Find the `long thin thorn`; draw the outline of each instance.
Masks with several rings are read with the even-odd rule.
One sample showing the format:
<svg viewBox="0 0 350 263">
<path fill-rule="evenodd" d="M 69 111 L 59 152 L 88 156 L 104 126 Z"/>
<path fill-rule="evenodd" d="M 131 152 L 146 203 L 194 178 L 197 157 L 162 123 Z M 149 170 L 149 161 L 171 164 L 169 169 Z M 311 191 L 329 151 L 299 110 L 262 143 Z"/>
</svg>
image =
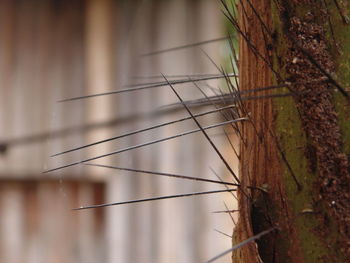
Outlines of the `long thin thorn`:
<svg viewBox="0 0 350 263">
<path fill-rule="evenodd" d="M 200 49 L 209 60 L 218 70 L 220 73 L 224 73 L 222 72 L 221 72 L 219 67 L 218 66 L 214 61 L 208 54 L 207 52 L 206 52 L 202 49 Z"/>
<path fill-rule="evenodd" d="M 227 103 L 225 104 L 230 103 L 230 104 L 239 102 L 243 101 L 258 100 L 272 98 L 277 98 L 288 97 L 293 95 L 293 93 L 289 92 L 285 93 L 271 94 L 256 96 L 245 96 L 241 97 L 235 96 L 237 97 L 233 97 L 229 94 L 227 94 L 216 96 L 212 96 L 207 98 L 211 98 L 211 103 L 210 101 L 209 103 L 207 99 L 200 99 L 194 100 L 184 101 L 184 104 L 193 106 L 194 105 L 202 105 L 200 106 L 210 105 L 213 103 L 222 103 L 220 104 Z M 162 106 L 162 108 L 169 107 L 181 104 L 182 103 L 174 103 Z"/>
<path fill-rule="evenodd" d="M 234 225 L 236 225 L 236 223 L 231 213 L 228 213 L 228 214 L 230 217 Z M 224 201 L 224 205 L 227 211 L 229 211 L 229 209 L 226 203 Z"/>
<path fill-rule="evenodd" d="M 191 119 L 191 117 L 187 117 L 179 119 L 172 121 L 163 123 L 149 127 L 141 129 L 126 133 L 106 139 L 98 141 L 78 147 L 70 149 L 51 155 L 51 157 L 59 156 L 60 155 L 79 150 L 96 145 L 119 139 L 133 135 L 144 132 L 152 130 L 158 128 L 173 124 L 187 120 Z M 232 105 L 228 106 L 217 109 L 212 110 L 197 114 L 194 116 L 198 117 L 217 112 L 223 110 L 229 109 L 234 107 L 235 106 Z"/>
<path fill-rule="evenodd" d="M 219 230 L 215 229 L 213 230 L 216 231 L 218 233 L 228 237 L 232 239 L 232 235 L 231 237 L 230 235 L 223 232 Z"/>
<path fill-rule="evenodd" d="M 275 227 L 270 228 L 270 229 L 263 231 L 256 235 L 247 239 L 240 243 L 225 251 L 214 257 L 206 262 L 206 263 L 210 263 L 213 262 L 231 252 L 240 248 L 248 244 L 253 241 L 258 239 L 267 234 L 268 234 L 273 231 L 276 230 L 276 227 Z"/>
<path fill-rule="evenodd" d="M 204 91 L 196 84 L 198 83 L 194 83 L 194 84 L 197 88 L 203 95 L 208 101 L 208 102 L 212 102 L 211 101 Z M 232 145 L 229 137 L 227 134 L 227 137 L 233 149 L 233 150 L 237 157 L 239 160 L 239 158 L 238 154 L 233 146 Z M 226 120 L 231 119 L 233 118 L 228 117 L 227 119 L 227 116 L 223 113 L 221 113 L 222 115 Z M 217 106 L 213 103 L 212 105 L 217 108 Z M 226 135 L 226 132 L 224 128 L 224 132 Z"/>
<path fill-rule="evenodd" d="M 226 189 L 224 190 L 220 190 L 201 192 L 195 192 L 184 194 L 172 195 L 156 197 L 143 199 L 139 199 L 121 202 L 109 203 L 96 205 L 84 206 L 77 208 L 72 209 L 74 210 L 79 210 L 97 208 L 112 206 L 122 205 L 127 204 L 137 203 L 153 201 L 177 198 L 195 196 L 202 195 L 219 193 L 236 191 L 236 189 Z"/>
<path fill-rule="evenodd" d="M 329 82 L 333 84 L 338 90 L 346 99 L 350 100 L 350 96 L 342 86 L 332 77 L 330 73 L 319 64 L 313 57 L 313 56 L 302 47 L 294 40 L 293 41 L 293 42 L 297 47 L 309 60 L 315 66 L 328 78 Z"/>
<path fill-rule="evenodd" d="M 186 104 L 183 104 L 184 107 L 199 128 L 217 154 L 225 165 L 228 170 L 232 175 L 236 181 L 236 182 L 240 184 L 240 181 L 238 177 L 234 172 L 221 153 L 218 149 L 205 131 L 205 130 L 198 121 L 189 108 Z M 183 99 L 181 97 L 174 88 L 171 83 L 167 80 L 165 76 L 164 77 L 170 87 L 181 103 L 184 103 Z"/>
<path fill-rule="evenodd" d="M 216 173 L 214 169 L 210 167 L 210 169 L 217 178 L 221 181 L 223 181 L 220 176 L 219 176 L 217 172 Z M 235 197 L 234 193 L 231 192 L 232 195 L 234 199 L 238 200 L 236 196 Z M 224 186 L 226 187 L 227 190 L 228 188 L 228 186 Z"/>
<path fill-rule="evenodd" d="M 191 77 L 199 79 L 199 78 L 214 77 L 218 77 L 223 76 L 220 74 L 189 74 L 185 75 L 170 75 L 170 78 L 174 78 L 174 76 L 178 76 L 178 77 L 182 76 L 182 79 L 174 79 L 171 81 L 185 81 L 189 78 Z M 124 88 L 134 88 L 148 86 L 152 86 L 162 84 L 164 84 L 164 81 L 156 81 L 154 82 L 139 83 L 129 84 L 123 85 Z M 234 77 L 238 77 L 239 76 L 235 74 Z M 162 76 L 159 76 L 159 78 L 162 78 Z"/>
<path fill-rule="evenodd" d="M 57 102 L 64 102 L 73 101 L 77 100 L 90 98 L 94 97 L 103 96 L 122 93 L 138 91 L 148 89 L 160 87 L 168 85 L 167 82 L 161 82 L 154 84 L 150 85 L 146 85 L 139 87 L 123 89 L 107 92 L 88 95 L 81 96 L 60 100 Z M 190 80 L 188 79 L 184 79 L 169 81 L 172 83 L 171 84 L 175 85 L 187 83 L 195 81 L 200 81 L 216 79 L 225 78 L 228 76 L 220 75 L 216 75 L 218 76 L 210 76 L 194 78 Z M 237 75 L 231 74 L 230 73 L 228 77 L 234 77 Z"/>
<path fill-rule="evenodd" d="M 263 20 L 258 12 L 254 6 L 251 2 L 250 0 L 245 1 L 248 2 L 248 3 L 255 15 L 258 19 L 260 23 L 266 31 L 270 36 L 272 35 L 271 31 Z"/>
<path fill-rule="evenodd" d="M 171 78 L 185 78 L 192 77 L 190 78 L 201 77 L 205 77 L 212 76 L 210 77 L 216 76 L 220 76 L 220 74 L 214 73 L 210 73 L 204 74 L 205 73 L 201 74 L 187 74 L 169 75 L 165 75 L 166 77 L 170 79 Z M 137 79 L 162 79 L 164 78 L 160 75 L 150 75 L 148 76 L 133 76 L 130 78 Z"/>
<path fill-rule="evenodd" d="M 216 211 L 211 212 L 213 213 L 233 213 L 238 212 L 240 211 L 235 209 L 233 210 L 228 210 Z"/>
<path fill-rule="evenodd" d="M 349 24 L 350 20 L 349 22 L 349 17 L 344 14 L 344 12 L 340 6 L 337 0 L 333 0 L 333 1 L 335 4 L 339 14 L 340 15 L 342 19 L 344 24 Z"/>
<path fill-rule="evenodd" d="M 270 132 L 271 134 L 275 140 L 275 141 L 278 151 L 280 154 L 282 158 L 282 159 L 286 165 L 296 185 L 298 191 L 300 191 L 304 188 L 303 187 L 298 180 L 296 175 L 289 162 L 287 159 L 285 154 L 280 144 L 275 135 L 274 136 L 270 130 Z"/>
<path fill-rule="evenodd" d="M 222 3 L 224 7 L 223 13 L 226 17 L 232 24 L 236 30 L 243 38 L 248 46 L 251 50 L 253 52 L 261 59 L 263 60 L 263 61 L 270 69 L 275 75 L 278 78 L 276 79 L 281 79 L 280 74 L 273 68 L 271 64 L 268 60 L 257 48 L 250 40 L 249 36 L 244 32 L 242 30 L 239 25 L 239 24 L 235 18 L 234 18 L 229 10 L 228 6 L 225 4 L 223 0 L 221 0 Z M 246 29 L 243 30 L 246 31 Z"/>
<path fill-rule="evenodd" d="M 203 106 L 206 105 L 210 105 L 214 103 L 235 103 L 244 101 L 273 98 L 279 98 L 292 96 L 295 95 L 291 92 L 287 92 L 285 93 L 269 94 L 265 95 L 255 96 L 234 96 L 230 93 L 225 93 L 221 95 L 210 96 L 204 99 L 199 99 L 184 101 L 185 105 L 199 105 Z M 274 86 L 269 86 L 252 90 L 238 91 L 234 93 L 238 95 L 249 93 L 252 92 L 257 92 L 265 90 L 281 88 L 285 87 L 289 87 L 290 85 L 305 84 L 312 83 L 325 82 L 325 80 L 315 82 L 298 82 L 291 84 L 282 84 Z M 165 105 L 161 106 L 161 108 L 172 107 L 183 103 L 172 103 Z M 347 88 L 345 91 L 349 91 Z M 302 92 L 298 94 L 302 95 Z M 210 100 L 211 102 L 207 101 Z"/>
<path fill-rule="evenodd" d="M 183 102 L 189 105 L 190 104 L 196 104 L 195 102 L 201 103 L 206 102 L 210 100 L 214 102 L 219 102 L 220 100 L 225 101 L 236 102 L 240 99 L 244 100 L 259 99 L 263 97 L 265 97 L 263 96 L 247 96 L 239 98 L 237 96 L 233 96 L 233 93 L 224 93 L 220 95 L 208 96 L 207 98 L 203 99 L 199 99 L 187 101 Z M 288 87 L 292 84 L 285 83 L 283 84 L 268 86 L 247 90 L 242 91 L 236 90 L 234 91 L 234 95 L 243 95 L 249 93 L 257 93 L 263 91 Z M 266 97 L 271 97 L 275 95 L 275 97 L 280 97 L 289 96 L 292 94 L 290 93 L 280 93 L 282 94 L 277 94 L 267 95 L 264 96 Z M 164 105 L 159 108 L 162 108 L 177 105 L 180 103 L 171 103 L 173 104 Z M 305 82 L 301 83 L 304 84 Z"/>
<path fill-rule="evenodd" d="M 189 106 L 202 106 L 211 105 L 215 103 L 220 104 L 234 104 L 239 103 L 241 107 L 241 105 L 243 101 L 257 100 L 275 98 L 281 98 L 286 97 L 293 96 L 296 94 L 292 92 L 287 92 L 285 93 L 269 94 L 265 95 L 255 96 L 234 96 L 233 97 L 231 93 L 225 93 L 220 95 L 208 96 L 208 98 L 203 99 L 203 98 L 192 100 L 190 100 L 184 101 L 184 105 L 185 104 Z M 170 104 L 165 105 L 158 107 L 161 108 L 161 109 L 171 107 L 182 105 L 183 103 L 172 103 Z M 234 94 L 242 94 L 243 92 L 237 92 Z M 302 96 L 303 91 L 297 94 Z M 305 83 L 299 82 L 302 84 L 306 84 L 310 82 L 303 82 Z M 350 91 L 350 89 L 345 89 L 345 91 Z M 295 82 L 293 85 L 296 84 Z M 336 87 L 333 88 L 336 89 Z M 207 100 L 209 99 L 210 101 Z"/>
<path fill-rule="evenodd" d="M 80 133 L 85 133 L 89 131 L 107 127 L 114 127 L 126 123 L 149 117 L 163 116 L 172 113 L 180 111 L 180 107 L 175 107 L 171 109 L 160 109 L 146 113 L 136 113 L 121 117 L 112 118 L 108 120 L 96 122 L 89 123 L 82 125 L 74 126 L 57 130 L 36 134 L 32 134 L 21 137 L 17 137 L 3 141 L 0 140 L 0 155 L 5 153 L 10 148 L 15 147 L 19 147 L 27 144 L 31 144 L 40 143 L 48 140 L 49 139 L 57 138 L 65 136 L 72 134 Z M 201 108 L 201 105 L 198 107 Z"/>
<path fill-rule="evenodd" d="M 71 163 L 66 165 L 51 169 L 45 171 L 42 173 L 46 173 L 55 171 L 70 167 L 87 162 L 95 160 L 106 157 L 124 152 L 135 149 L 143 147 L 157 143 L 162 142 L 190 134 L 201 131 L 201 129 L 196 129 L 187 132 L 164 138 L 152 141 L 141 144 L 136 145 L 119 150 L 109 153 L 97 156 L 83 160 L 76 162 Z M 209 129 L 219 127 L 228 124 L 240 121 L 244 121 L 248 119 L 246 118 L 241 118 L 233 120 L 219 123 L 208 126 L 203 128 L 204 129 Z"/>
<path fill-rule="evenodd" d="M 177 178 L 188 180 L 205 182 L 218 184 L 236 186 L 241 186 L 238 184 L 214 180 L 189 176 L 181 175 L 177 174 L 173 174 L 160 172 L 143 170 L 141 169 L 127 168 L 114 166 L 97 164 L 87 163 L 84 164 L 87 165 L 92 166 L 120 170 L 134 172 L 161 176 Z"/>
<path fill-rule="evenodd" d="M 168 52 L 184 49 L 189 48 L 206 44 L 215 42 L 227 40 L 229 37 L 230 36 L 227 36 L 223 37 L 207 40 L 190 44 L 169 48 L 151 52 L 142 54 L 141 56 L 148 56 L 155 55 Z"/>
</svg>

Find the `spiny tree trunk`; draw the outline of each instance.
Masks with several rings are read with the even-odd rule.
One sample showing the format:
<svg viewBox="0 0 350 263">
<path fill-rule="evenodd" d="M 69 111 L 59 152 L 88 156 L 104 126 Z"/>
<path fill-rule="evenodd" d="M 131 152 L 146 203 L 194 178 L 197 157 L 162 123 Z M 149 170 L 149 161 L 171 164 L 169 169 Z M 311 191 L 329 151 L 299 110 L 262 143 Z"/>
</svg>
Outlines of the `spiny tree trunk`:
<svg viewBox="0 0 350 263">
<path fill-rule="evenodd" d="M 350 143 L 350 101 L 347 89 L 350 83 L 350 25 L 347 20 L 350 9 L 350 5 L 347 1 L 323 0 L 282 0 L 278 1 L 258 0 L 241 0 L 239 6 L 239 24 L 241 31 L 239 65 L 241 91 L 278 84 L 288 84 L 287 88 L 264 91 L 258 95 L 290 93 L 294 96 L 245 102 L 243 110 L 250 115 L 252 121 L 242 127 L 243 139 L 241 146 L 240 168 L 242 187 L 239 196 L 240 217 L 234 234 L 233 243 L 237 243 L 274 226 L 277 230 L 233 253 L 233 262 L 346 262 L 350 257 L 350 172 L 349 165 Z"/>
</svg>

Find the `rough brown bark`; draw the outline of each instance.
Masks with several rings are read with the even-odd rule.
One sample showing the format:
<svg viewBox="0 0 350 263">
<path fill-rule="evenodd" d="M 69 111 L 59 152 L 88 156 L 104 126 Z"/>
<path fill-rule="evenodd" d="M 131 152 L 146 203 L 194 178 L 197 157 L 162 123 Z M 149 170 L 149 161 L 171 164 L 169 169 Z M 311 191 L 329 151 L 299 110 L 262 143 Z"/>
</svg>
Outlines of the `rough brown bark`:
<svg viewBox="0 0 350 263">
<path fill-rule="evenodd" d="M 271 2 L 266 0 L 239 1 L 239 22 L 242 32 L 239 43 L 240 49 L 239 63 L 240 89 L 245 90 L 288 82 L 289 88 L 285 92 L 293 92 L 293 98 L 267 99 L 245 102 L 242 108 L 243 113 L 250 116 L 252 122 L 246 122 L 242 128 L 243 139 L 241 146 L 240 172 L 242 187 L 238 197 L 240 213 L 233 240 L 235 244 L 275 225 L 278 230 L 233 253 L 233 262 L 346 262 L 349 242 L 349 208 L 347 204 L 349 181 L 349 135 L 344 128 L 349 126 L 343 121 L 349 117 L 349 104 L 332 91 L 334 87 L 324 71 L 332 74 L 345 64 L 335 53 L 340 51 L 335 47 L 340 44 L 330 40 L 331 31 L 326 14 L 343 28 L 343 33 L 349 31 L 348 26 L 337 22 L 343 20 L 342 14 L 336 18 L 332 8 L 337 8 L 334 1 L 295 0 L 287 1 L 273 1 L 277 6 L 272 7 Z M 270 90 L 258 94 L 265 95 L 275 93 Z M 348 57 L 349 51 L 344 49 L 344 53 Z M 342 6 L 343 14 L 348 7 Z M 339 121 L 336 110 L 340 113 Z"/>
<path fill-rule="evenodd" d="M 243 110 L 251 116 L 251 123 L 242 126 L 242 132 L 244 140 L 241 143 L 241 157 L 240 174 L 242 187 L 247 194 L 252 196 L 253 201 L 240 191 L 238 195 L 240 215 L 238 223 L 235 229 L 235 234 L 234 243 L 244 240 L 254 235 L 252 219 L 252 207 L 254 199 L 264 194 L 258 190 L 249 190 L 246 186 L 257 186 L 264 187 L 267 182 L 271 181 L 276 184 L 273 188 L 278 187 L 277 177 L 280 172 L 279 162 L 277 161 L 275 148 L 267 146 L 272 144 L 272 139 L 268 130 L 271 126 L 273 121 L 272 104 L 271 100 L 266 99 L 258 102 L 254 101 L 245 102 Z M 248 43 L 246 38 L 241 35 L 239 43 L 239 57 L 240 87 L 241 91 L 251 89 L 254 87 L 264 87 L 272 84 L 272 78 L 270 69 L 257 53 L 252 51 L 252 47 Z M 239 3 L 239 18 L 240 28 L 252 44 L 263 57 L 268 59 L 269 55 L 266 46 L 264 35 L 258 18 L 250 7 L 246 1 Z M 261 262 L 258 250 L 255 243 L 251 243 L 233 255 L 233 262 Z M 252 1 L 254 7 L 266 25 L 270 27 L 271 23 L 270 6 L 269 1 Z M 263 91 L 258 95 L 267 95 L 270 91 Z"/>
</svg>

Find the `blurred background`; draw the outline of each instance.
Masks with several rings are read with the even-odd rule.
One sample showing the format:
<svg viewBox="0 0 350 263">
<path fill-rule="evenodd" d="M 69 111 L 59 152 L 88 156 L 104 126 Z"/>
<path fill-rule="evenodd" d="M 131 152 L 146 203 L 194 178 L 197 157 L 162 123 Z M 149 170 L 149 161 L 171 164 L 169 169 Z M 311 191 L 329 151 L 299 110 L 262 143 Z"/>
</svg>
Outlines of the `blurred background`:
<svg viewBox="0 0 350 263">
<path fill-rule="evenodd" d="M 166 106 L 179 102 L 169 87 L 164 87 L 61 103 L 57 100 L 84 95 L 124 89 L 136 84 L 162 81 L 161 73 L 173 80 L 196 74 L 220 74 L 205 53 L 218 65 L 223 64 L 228 51 L 226 41 L 216 41 L 197 46 L 149 55 L 154 51 L 225 37 L 226 33 L 224 18 L 219 1 L 204 0 L 0 0 L 0 262 L 9 263 L 36 262 L 202 262 L 231 247 L 231 238 L 234 223 L 228 213 L 212 213 L 226 210 L 224 201 L 230 209 L 234 209 L 234 197 L 229 193 L 167 200 L 90 210 L 74 211 L 70 209 L 86 205 L 192 192 L 226 189 L 218 185 L 80 165 L 49 173 L 42 173 L 48 169 L 198 128 L 191 120 L 54 157 L 49 155 L 131 131 L 188 116 L 181 105 Z M 188 175 L 217 180 L 214 171 L 224 180 L 232 179 L 201 132 L 190 135 L 96 160 L 94 163 Z M 233 167 L 237 167 L 234 155 L 222 127 L 208 131 L 212 139 Z M 191 83 L 175 86 L 184 100 L 200 99 L 205 96 Z M 202 90 L 208 95 L 225 83 L 222 79 L 198 82 Z M 199 118 L 203 126 L 223 121 L 217 113 Z M 194 114 L 212 109 L 211 105 L 191 107 Z M 230 255 L 218 261 L 230 262 Z"/>
</svg>

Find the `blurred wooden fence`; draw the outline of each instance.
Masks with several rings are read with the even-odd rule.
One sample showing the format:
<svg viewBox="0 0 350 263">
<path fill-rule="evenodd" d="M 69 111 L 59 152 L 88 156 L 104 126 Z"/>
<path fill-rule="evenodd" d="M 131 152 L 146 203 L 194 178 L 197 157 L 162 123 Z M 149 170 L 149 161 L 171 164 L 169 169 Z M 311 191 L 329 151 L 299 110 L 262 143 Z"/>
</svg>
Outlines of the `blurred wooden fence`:
<svg viewBox="0 0 350 263">
<path fill-rule="evenodd" d="M 214 185 L 154 177 L 81 165 L 49 174 L 41 174 L 43 170 L 192 129 L 197 127 L 190 121 L 50 159 L 51 154 L 137 129 L 187 116 L 185 111 L 164 107 L 168 104 L 178 102 L 171 90 L 167 87 L 64 103 L 56 103 L 60 99 L 126 88 L 128 84 L 161 81 L 160 73 L 168 75 L 182 75 L 206 73 L 218 73 L 215 67 L 201 50 L 195 47 L 151 56 L 141 55 L 154 51 L 224 36 L 223 20 L 218 1 L 207 0 L 127 1 L 92 0 L 86 1 L 22 0 L 12 1 L 0 0 L 0 138 L 1 142 L 0 171 L 0 234 L 0 262 L 12 263 L 25 262 L 202 262 L 230 246 L 231 239 L 215 232 L 214 228 L 231 234 L 232 223 L 228 215 L 210 213 L 216 210 L 224 210 L 225 194 L 79 212 L 73 212 L 68 209 L 82 205 L 223 188 Z M 200 133 L 95 161 L 96 163 L 183 174 L 215 179 L 210 166 L 225 178 L 225 170 L 205 139 Z M 224 42 L 216 42 L 201 47 L 219 64 L 225 51 Z M 232 152 L 228 150 L 220 128 L 209 133 L 228 159 L 233 160 Z M 176 87 L 184 99 L 202 98 L 204 96 L 191 84 Z M 217 116 L 201 118 L 203 125 L 221 121 Z M 206 84 L 216 87 L 222 82 L 212 81 L 199 84 L 209 94 Z M 228 194 L 228 203 L 233 198 Z M 198 112 L 205 109 L 192 109 Z"/>
</svg>

